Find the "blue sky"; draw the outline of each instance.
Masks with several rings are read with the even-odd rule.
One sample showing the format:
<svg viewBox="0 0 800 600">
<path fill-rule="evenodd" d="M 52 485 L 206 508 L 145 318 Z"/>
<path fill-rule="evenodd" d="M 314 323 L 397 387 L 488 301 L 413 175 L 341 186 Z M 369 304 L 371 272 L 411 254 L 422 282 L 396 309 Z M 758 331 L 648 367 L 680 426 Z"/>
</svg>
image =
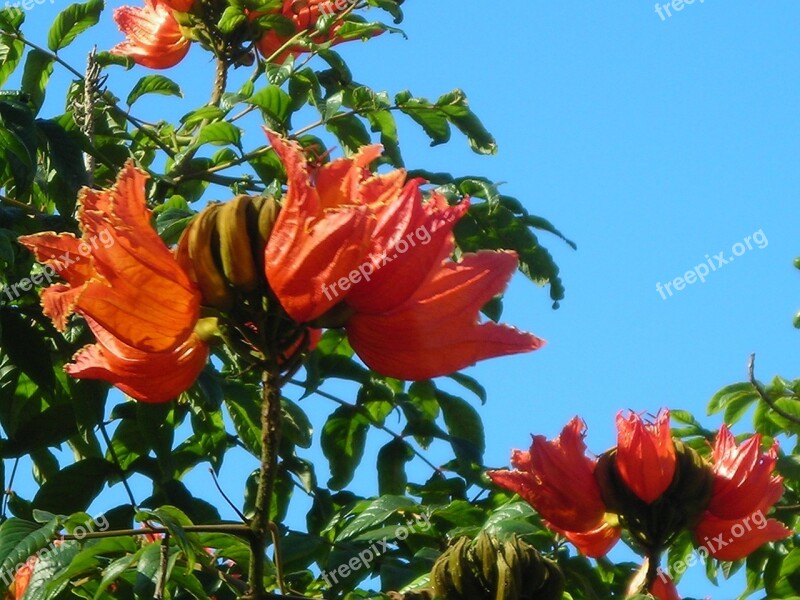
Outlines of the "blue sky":
<svg viewBox="0 0 800 600">
<path fill-rule="evenodd" d="M 540 237 L 561 266 L 567 297 L 553 312 L 546 292 L 517 277 L 508 291 L 504 320 L 548 339 L 548 345 L 537 353 L 485 362 L 468 372 L 486 384 L 490 402 L 482 409 L 487 431 L 487 463 L 506 465 L 510 448 L 527 446 L 530 432 L 553 436 L 576 413 L 589 422 L 588 446 L 599 453 L 614 443 L 613 417 L 619 409 L 655 412 L 661 407 L 683 408 L 704 416 L 706 402 L 719 387 L 745 379 L 748 354 L 757 352 L 757 374 L 763 381 L 778 373 L 795 378 L 800 334 L 791 327 L 791 318 L 800 305 L 800 277 L 791 260 L 800 253 L 796 224 L 800 138 L 796 109 L 800 95 L 800 47 L 797 43 L 800 6 L 788 2 L 698 1 L 662 21 L 650 1 L 620 2 L 486 2 L 439 0 L 405 3 L 407 41 L 396 35 L 340 47 L 358 81 L 392 93 L 409 87 L 415 95 L 433 97 L 460 86 L 500 145 L 497 157 L 473 155 L 463 138 L 433 149 L 414 124 L 401 123 L 401 140 L 408 167 L 482 175 L 506 183 L 502 190 L 521 199 L 531 212 L 548 218 L 579 246 L 577 253 L 547 234 Z M 136 113 L 179 116 L 207 97 L 213 67 L 197 47 L 187 59 L 193 68 L 175 72 L 188 99 L 143 99 Z M 729 259 L 733 245 L 756 233 L 761 242 L 708 276 L 663 300 L 656 289 L 720 252 Z M 78 66 L 91 41 L 106 49 L 121 39 L 105 13 L 103 25 L 64 54 Z M 28 36 L 40 39 L 63 2 L 36 6 L 28 16 Z M 703 584 L 699 567 L 680 585 L 683 594 L 733 597 Z M 112 79 L 112 88 L 123 97 L 143 68 Z M 368 464 L 358 485 L 363 493 L 375 493 L 374 469 Z M 306 409 L 323 417 L 332 407 L 317 400 Z M 223 473 L 232 486 L 247 474 L 230 471 Z M 260 131 L 247 131 L 246 143 L 259 144 Z M 717 416 L 701 419 L 711 429 L 720 426 Z M 318 467 L 324 480 L 324 461 Z"/>
</svg>

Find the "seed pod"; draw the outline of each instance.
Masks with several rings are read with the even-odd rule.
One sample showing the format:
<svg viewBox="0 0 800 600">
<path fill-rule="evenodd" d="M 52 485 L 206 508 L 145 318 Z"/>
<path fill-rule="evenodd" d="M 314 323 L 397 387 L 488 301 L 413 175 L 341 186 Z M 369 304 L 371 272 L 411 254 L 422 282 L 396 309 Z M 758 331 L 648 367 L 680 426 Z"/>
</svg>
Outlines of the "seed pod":
<svg viewBox="0 0 800 600">
<path fill-rule="evenodd" d="M 431 573 L 431 579 L 436 598 L 440 600 L 560 600 L 564 586 L 564 579 L 556 563 L 543 558 L 535 548 L 513 536 L 502 544 L 482 532 L 473 544 L 466 538 L 461 538 L 442 554 L 435 564 Z"/>
<path fill-rule="evenodd" d="M 234 300 L 233 292 L 230 288 L 214 256 L 214 250 L 219 244 L 216 219 L 219 208 L 219 204 L 211 204 L 196 216 L 183 233 L 179 241 L 176 256 L 177 260 L 190 274 L 197 283 L 201 293 L 203 305 L 225 310 L 230 308 L 233 304 Z"/>
</svg>

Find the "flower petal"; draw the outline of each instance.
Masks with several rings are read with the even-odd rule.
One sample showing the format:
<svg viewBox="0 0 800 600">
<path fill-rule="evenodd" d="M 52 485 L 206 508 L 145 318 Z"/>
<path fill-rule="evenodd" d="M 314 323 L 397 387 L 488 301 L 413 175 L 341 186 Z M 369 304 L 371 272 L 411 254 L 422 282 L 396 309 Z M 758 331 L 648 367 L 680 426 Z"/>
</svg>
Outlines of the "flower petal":
<svg viewBox="0 0 800 600">
<path fill-rule="evenodd" d="M 349 319 L 346 328 L 351 345 L 363 361 L 371 368 L 385 375 L 410 380 L 425 379 L 454 372 L 486 358 L 536 350 L 545 343 L 533 335 L 505 326 L 478 322 L 478 312 L 487 301 L 503 290 L 518 262 L 513 252 L 482 251 L 476 254 L 465 255 L 461 263 L 446 263 L 400 307 L 386 314 L 371 314 L 357 313 Z"/>
<path fill-rule="evenodd" d="M 773 519 L 766 519 L 763 512 L 758 511 L 741 519 L 728 520 L 719 518 L 708 512 L 695 529 L 695 536 L 699 545 L 707 550 L 710 555 L 719 560 L 733 561 L 745 558 L 764 544 L 773 541 L 777 541 L 789 537 L 793 532 L 778 521 Z"/>
<path fill-rule="evenodd" d="M 781 478 L 772 476 L 777 460 L 777 441 L 766 454 L 761 451 L 762 435 L 754 435 L 739 445 L 726 425 L 723 424 L 716 439 L 713 454 L 714 485 L 709 510 L 716 516 L 723 519 L 736 519 L 752 513 L 762 505 L 766 495 L 775 498 L 769 505 L 774 504 L 782 495 L 783 487 Z"/>
<path fill-rule="evenodd" d="M 206 364 L 209 354 L 208 346 L 193 334 L 182 344 L 173 350 L 166 352 L 144 352 L 128 346 L 117 339 L 94 320 L 86 318 L 98 342 L 77 352 L 73 363 L 66 365 L 65 370 L 69 375 L 78 378 L 97 379 L 107 381 L 135 399 L 150 403 L 161 403 L 171 401 L 192 385 Z"/>
<path fill-rule="evenodd" d="M 675 474 L 676 462 L 675 446 L 671 436 L 668 410 L 663 410 L 658 415 L 655 424 L 645 424 L 639 415 L 631 413 L 626 420 L 621 411 L 616 417 L 618 436 L 616 466 L 625 484 L 644 502 L 651 503 L 661 496 L 671 483 Z"/>
<path fill-rule="evenodd" d="M 604 521 L 594 529 L 587 531 L 576 532 L 561 529 L 548 522 L 544 523 L 550 528 L 566 537 L 583 555 L 592 558 L 599 558 L 605 556 L 617 542 L 621 536 L 621 531 L 619 527 L 615 527 Z"/>
</svg>

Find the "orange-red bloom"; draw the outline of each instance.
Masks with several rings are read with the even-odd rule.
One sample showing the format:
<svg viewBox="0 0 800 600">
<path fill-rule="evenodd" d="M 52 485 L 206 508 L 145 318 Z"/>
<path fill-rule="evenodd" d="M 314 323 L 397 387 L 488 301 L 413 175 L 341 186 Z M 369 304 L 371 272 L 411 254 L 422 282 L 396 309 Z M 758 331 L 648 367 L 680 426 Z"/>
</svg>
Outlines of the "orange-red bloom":
<svg viewBox="0 0 800 600">
<path fill-rule="evenodd" d="M 711 555 L 720 560 L 737 560 L 745 557 L 765 543 L 782 539 L 790 536 L 792 531 L 776 520 L 764 516 L 783 494 L 782 478 L 773 475 L 777 457 L 777 441 L 766 454 L 761 451 L 762 436 L 754 435 L 738 446 L 727 426 L 722 425 L 713 448 L 713 467 L 714 479 L 712 496 L 707 511 L 695 530 L 698 543 L 706 547 Z"/>
<path fill-rule="evenodd" d="M 155 69 L 165 69 L 177 64 L 185 57 L 189 50 L 190 40 L 184 38 L 172 12 L 172 7 L 184 6 L 188 0 L 146 0 L 143 8 L 124 6 L 114 10 L 113 16 L 121 32 L 126 35 L 127 40 L 111 48 L 111 53 L 130 57 L 138 64 Z"/>
<path fill-rule="evenodd" d="M 321 15 L 335 15 L 338 11 L 330 0 L 284 0 L 281 10 L 277 13 L 290 20 L 295 28 L 291 35 L 280 35 L 273 29 L 264 32 L 256 44 L 260 52 L 265 58 L 270 58 L 273 62 L 282 63 L 291 55 L 296 56 L 307 50 L 301 45 L 291 46 L 273 57 L 289 39 L 301 31 L 313 31 Z M 336 32 L 341 28 L 342 22 L 333 22 L 325 33 L 319 33 L 313 37 L 313 41 L 318 44 L 328 41 L 336 43 L 343 41 L 336 38 Z M 262 16 L 262 13 L 253 13 L 252 18 Z"/>
<path fill-rule="evenodd" d="M 37 556 L 31 556 L 20 569 L 16 571 L 14 578 L 5 595 L 3 600 L 22 600 L 28 587 L 36 565 L 37 560 Z"/>
<path fill-rule="evenodd" d="M 479 308 L 504 289 L 518 262 L 513 252 L 483 252 L 465 255 L 459 263 L 449 259 L 455 246 L 451 229 L 468 208 L 468 201 L 452 207 L 439 195 L 423 203 L 419 180 L 406 182 L 406 174 L 402 169 L 379 175 L 368 171 L 369 164 L 381 155 L 380 146 L 363 147 L 352 158 L 336 160 L 317 169 L 310 167 L 298 145 L 267 132 L 271 142 L 285 166 L 288 177 L 288 191 L 266 249 L 267 280 L 287 313 L 300 324 L 313 321 L 338 305 L 352 347 L 369 367 L 385 375 L 406 379 L 424 379 L 456 371 L 484 358 L 538 349 L 543 342 L 532 335 L 505 326 L 478 322 Z"/>
<path fill-rule="evenodd" d="M 654 423 L 645 423 L 638 414 L 630 414 L 627 419 L 620 412 L 616 417 L 618 434 L 616 466 L 625 484 L 643 501 L 651 503 L 661 496 L 673 480 L 676 463 L 675 447 L 671 436 L 668 410 L 662 410 Z"/>
<path fill-rule="evenodd" d="M 174 10 L 181 12 L 187 12 L 191 10 L 194 4 L 194 0 L 161 0 L 163 4 Z"/>
<path fill-rule="evenodd" d="M 144 191 L 147 176 L 128 162 L 120 173 L 114 187 L 106 191 L 81 190 L 79 220 L 83 236 L 79 239 L 71 234 L 44 233 L 21 237 L 19 241 L 33 252 L 37 259 L 68 282 L 50 286 L 41 293 L 44 310 L 59 330 L 63 330 L 71 313 L 83 315 L 98 342 L 81 350 L 65 370 L 74 377 L 106 380 L 136 399 L 147 402 L 166 402 L 189 388 L 205 365 L 208 357 L 208 346 L 193 332 L 199 318 L 200 294 L 195 285 L 151 226 Z"/>
<path fill-rule="evenodd" d="M 549 441 L 543 436 L 534 436 L 529 452 L 515 450 L 512 454 L 511 463 L 515 470 L 496 470 L 487 472 L 493 482 L 503 488 L 517 493 L 537 510 L 550 527 L 569 539 L 586 555 L 596 557 L 605 555 L 620 537 L 619 528 L 611 526 L 605 519 L 606 510 L 599 487 L 594 477 L 596 461 L 586 456 L 586 446 L 584 441 L 586 426 L 580 418 L 574 417 L 555 440 Z"/>
<path fill-rule="evenodd" d="M 596 461 L 585 457 L 584 423 L 576 416 L 553 442 L 535 435 L 529 452 L 513 451 L 511 461 L 514 471 L 489 471 L 488 476 L 499 486 L 518 494 L 537 510 L 550 528 L 566 537 L 585 555 L 595 557 L 603 556 L 620 537 L 618 522 L 624 524 L 634 539 L 644 543 L 663 543 L 684 528 L 693 529 L 698 545 L 714 558 L 731 561 L 744 558 L 765 543 L 789 537 L 791 530 L 765 515 L 783 494 L 782 479 L 773 475 L 777 454 L 777 443 L 766 453 L 760 452 L 761 436 L 757 434 L 738 446 L 725 424 L 721 428 L 713 450 L 713 464 L 705 463 L 692 451 L 682 445 L 678 448 L 670 435 L 668 410 L 662 410 L 653 424 L 645 424 L 638 415 L 617 415 L 618 445 Z M 671 581 L 662 580 L 654 594 L 660 598 L 678 598 Z M 681 465 L 680 478 L 676 477 L 677 464 Z M 675 519 L 675 514 L 682 514 L 683 519 Z"/>
<path fill-rule="evenodd" d="M 652 584 L 651 584 L 649 592 L 658 600 L 682 600 L 673 581 L 669 576 L 662 572 L 658 576 Z"/>
</svg>

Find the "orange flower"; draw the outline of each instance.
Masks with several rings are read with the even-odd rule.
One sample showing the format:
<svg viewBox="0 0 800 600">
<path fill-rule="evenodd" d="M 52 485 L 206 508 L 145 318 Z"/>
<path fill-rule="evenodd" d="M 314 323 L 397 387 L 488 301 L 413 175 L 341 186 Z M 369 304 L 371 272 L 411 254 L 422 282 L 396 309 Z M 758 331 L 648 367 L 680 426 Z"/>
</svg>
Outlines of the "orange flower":
<svg viewBox="0 0 800 600">
<path fill-rule="evenodd" d="M 777 459 L 777 441 L 767 453 L 761 453 L 761 435 L 754 435 L 738 446 L 727 426 L 722 425 L 713 448 L 713 467 L 714 479 L 712 496 L 707 511 L 695 530 L 696 538 L 714 558 L 721 560 L 738 560 L 747 556 L 763 544 L 788 537 L 792 532 L 777 520 L 768 519 L 764 516 L 783 494 L 782 478 L 772 475 Z"/>
<path fill-rule="evenodd" d="M 619 528 L 611 525 L 605 520 L 606 510 L 599 487 L 594 477 L 596 461 L 586 456 L 584 439 L 587 425 L 579 418 L 575 416 L 554 441 L 547 441 L 544 436 L 534 436 L 529 453 L 516 450 L 512 453 L 511 463 L 515 470 L 494 470 L 487 473 L 494 483 L 503 488 L 518 494 L 537 510 L 550 528 L 562 534 L 575 544 L 584 555 L 595 557 L 604 556 L 620 537 Z"/>
<path fill-rule="evenodd" d="M 130 57 L 138 64 L 155 69 L 164 69 L 174 66 L 185 57 L 189 50 L 190 40 L 183 37 L 179 26 L 172 13 L 172 8 L 182 7 L 188 4 L 188 0 L 146 0 L 143 8 L 124 6 L 114 10 L 113 16 L 121 32 L 126 35 L 127 40 L 113 47 L 111 53 Z"/>
<path fill-rule="evenodd" d="M 16 573 L 13 580 L 6 593 L 4 600 L 19 600 L 23 598 L 28 587 L 35 568 L 37 560 L 37 556 L 31 556 Z"/>
<path fill-rule="evenodd" d="M 147 176 L 128 161 L 111 190 L 99 191 L 83 188 L 80 198 L 79 220 L 83 236 L 79 239 L 71 234 L 44 233 L 21 237 L 19 241 L 33 252 L 37 260 L 47 265 L 51 275 L 56 271 L 68 283 L 49 286 L 42 293 L 43 311 L 62 332 L 71 313 L 82 314 L 98 342 L 81 350 L 65 370 L 74 377 L 106 380 L 136 399 L 147 402 L 167 402 L 190 387 L 207 362 L 208 346 L 193 332 L 199 316 L 200 293 L 151 226 L 144 191 Z"/>
<path fill-rule="evenodd" d="M 283 63 L 290 55 L 296 56 L 303 52 L 308 50 L 299 45 L 289 47 L 276 56 L 272 57 L 290 38 L 302 31 L 313 32 L 321 15 L 333 15 L 338 12 L 330 0 L 284 0 L 281 10 L 277 13 L 290 20 L 294 27 L 294 32 L 290 35 L 280 35 L 273 29 L 265 31 L 257 43 L 257 47 L 262 55 L 276 63 Z M 336 32 L 341 26 L 341 21 L 332 24 L 326 32 L 315 35 L 312 39 L 317 44 L 330 41 L 337 43 L 344 40 L 337 40 L 335 36 Z M 264 13 L 252 13 L 252 18 L 261 17 Z"/>
<path fill-rule="evenodd" d="M 288 314 L 300 324 L 313 321 L 337 306 L 338 326 L 344 326 L 354 349 L 369 367 L 385 375 L 405 379 L 424 379 L 450 373 L 485 358 L 538 349 L 543 342 L 532 335 L 492 323 L 478 323 L 478 311 L 491 298 L 502 291 L 517 265 L 516 255 L 510 252 L 484 252 L 466 255 L 459 263 L 449 260 L 455 246 L 451 229 L 468 208 L 468 201 L 452 207 L 439 195 L 423 204 L 419 179 L 405 183 L 406 173 L 401 169 L 377 176 L 366 167 L 382 153 L 379 146 L 362 147 L 352 158 L 336 160 L 317 169 L 310 168 L 299 146 L 268 132 L 272 144 L 285 166 L 288 177 L 288 192 L 266 249 L 266 272 L 270 285 Z"/>
<path fill-rule="evenodd" d="M 617 416 L 618 439 L 616 465 L 620 475 L 627 486 L 644 502 L 651 503 L 661 496 L 671 483 L 675 473 L 676 459 L 675 448 L 670 431 L 668 410 L 662 410 L 658 415 L 655 423 L 644 423 L 639 415 L 630 414 L 627 419 L 620 412 Z"/>
</svg>

